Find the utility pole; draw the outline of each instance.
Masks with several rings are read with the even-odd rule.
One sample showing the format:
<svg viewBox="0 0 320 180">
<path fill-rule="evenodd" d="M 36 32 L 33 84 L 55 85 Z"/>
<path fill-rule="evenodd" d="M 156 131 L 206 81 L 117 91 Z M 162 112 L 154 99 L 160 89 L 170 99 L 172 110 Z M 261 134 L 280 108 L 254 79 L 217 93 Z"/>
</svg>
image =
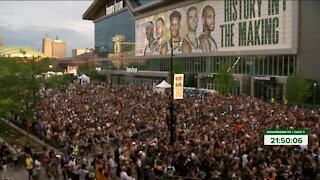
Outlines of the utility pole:
<svg viewBox="0 0 320 180">
<path fill-rule="evenodd" d="M 175 119 L 173 109 L 174 111 L 174 106 L 173 102 L 174 96 L 173 98 L 174 91 L 173 87 L 174 85 L 174 81 L 173 66 L 173 55 L 174 57 L 173 50 L 173 39 L 172 37 L 170 42 L 171 50 L 170 67 L 170 73 L 171 87 L 170 104 L 170 118 L 169 123 L 170 141 L 170 145 L 172 145 L 173 147 L 175 140 L 175 134 L 176 130 L 175 129 L 176 125 L 176 121 Z"/>
<path fill-rule="evenodd" d="M 316 88 L 317 84 L 315 82 L 313 85 L 313 106 L 315 109 L 316 95 Z"/>
</svg>

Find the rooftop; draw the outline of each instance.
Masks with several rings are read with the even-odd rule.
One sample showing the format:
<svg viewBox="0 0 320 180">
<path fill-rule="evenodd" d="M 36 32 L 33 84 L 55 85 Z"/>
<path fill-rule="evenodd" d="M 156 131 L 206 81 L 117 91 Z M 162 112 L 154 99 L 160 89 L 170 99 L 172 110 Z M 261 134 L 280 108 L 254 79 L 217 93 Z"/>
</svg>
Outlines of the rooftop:
<svg viewBox="0 0 320 180">
<path fill-rule="evenodd" d="M 35 57 L 45 57 L 45 55 L 41 52 L 28 47 L 16 46 L 7 46 L 9 47 L 4 47 L 0 48 L 0 56 L 11 57 L 25 57 L 29 58 L 34 56 Z"/>
</svg>

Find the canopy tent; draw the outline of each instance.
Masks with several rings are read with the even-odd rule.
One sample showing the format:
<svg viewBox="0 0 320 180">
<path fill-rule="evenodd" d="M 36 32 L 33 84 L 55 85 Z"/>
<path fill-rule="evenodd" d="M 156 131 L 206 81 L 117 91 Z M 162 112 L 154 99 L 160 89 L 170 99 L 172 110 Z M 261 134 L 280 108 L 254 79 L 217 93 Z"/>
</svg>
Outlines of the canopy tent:
<svg viewBox="0 0 320 180">
<path fill-rule="evenodd" d="M 171 88 L 171 85 L 164 80 L 159 84 L 155 86 L 157 87 L 155 88 L 166 88 L 164 89 L 168 88 Z"/>
<path fill-rule="evenodd" d="M 78 79 L 79 83 L 82 84 L 90 83 L 90 77 L 88 77 L 88 76 L 84 74 L 78 77 Z"/>
<path fill-rule="evenodd" d="M 161 82 L 161 83 L 155 86 L 154 85 L 153 91 L 156 92 L 161 93 L 165 93 L 165 90 L 172 87 L 171 86 L 171 85 L 164 80 Z"/>
</svg>

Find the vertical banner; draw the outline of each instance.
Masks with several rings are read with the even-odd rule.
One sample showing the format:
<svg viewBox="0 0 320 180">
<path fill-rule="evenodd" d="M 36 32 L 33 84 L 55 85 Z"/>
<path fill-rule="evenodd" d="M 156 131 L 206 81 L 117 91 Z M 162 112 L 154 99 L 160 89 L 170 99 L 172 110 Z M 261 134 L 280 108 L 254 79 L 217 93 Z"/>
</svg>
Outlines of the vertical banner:
<svg viewBox="0 0 320 180">
<path fill-rule="evenodd" d="M 174 99 L 183 99 L 183 88 L 184 84 L 183 86 L 184 80 L 184 74 L 174 74 Z"/>
</svg>

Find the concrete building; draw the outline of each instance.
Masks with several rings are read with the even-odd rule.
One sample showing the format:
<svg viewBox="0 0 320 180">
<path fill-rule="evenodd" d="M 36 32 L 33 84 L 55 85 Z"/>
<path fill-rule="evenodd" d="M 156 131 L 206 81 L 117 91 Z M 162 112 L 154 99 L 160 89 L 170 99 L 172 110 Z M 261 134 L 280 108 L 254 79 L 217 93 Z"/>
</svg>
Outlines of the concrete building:
<svg viewBox="0 0 320 180">
<path fill-rule="evenodd" d="M 52 41 L 52 39 L 47 36 L 43 39 L 42 46 L 42 52 L 48 57 L 61 58 L 65 58 L 67 53 L 67 47 L 66 42 L 64 42 L 60 40 L 58 40 L 58 36 L 56 40 Z"/>
<path fill-rule="evenodd" d="M 49 38 L 47 37 L 43 39 L 42 45 L 42 49 L 43 55 L 44 53 L 46 57 L 52 57 L 52 40 Z"/>
<path fill-rule="evenodd" d="M 247 94 L 252 96 L 269 98 L 273 97 L 281 99 L 285 96 L 287 77 L 297 71 L 301 72 L 306 78 L 320 82 L 320 65 L 317 61 L 320 56 L 320 25 L 317 21 L 320 17 L 320 1 L 259 1 L 231 0 L 214 1 L 210 0 L 187 0 L 175 1 L 161 0 L 157 1 L 149 0 L 111 0 L 103 1 L 95 0 L 83 15 L 83 19 L 92 21 L 95 25 L 95 45 L 96 53 L 100 58 L 99 60 L 105 64 L 102 71 L 106 73 L 108 81 L 114 83 L 152 83 L 161 79 L 169 79 L 170 66 L 172 58 L 183 66 L 184 75 L 192 77 L 196 77 L 197 87 L 211 89 L 216 88 L 213 80 L 221 67 L 225 65 L 229 67 L 238 83 L 234 91 L 235 94 Z M 115 46 L 112 40 L 116 35 L 125 37 L 126 41 L 135 44 L 135 51 L 133 55 L 126 57 L 109 57 L 108 55 L 115 52 Z M 138 68 L 138 72 L 130 73 L 125 71 L 126 67 Z"/>
<path fill-rule="evenodd" d="M 0 48 L 3 47 L 3 39 L 0 35 Z"/>
<path fill-rule="evenodd" d="M 72 57 L 74 57 L 87 53 L 93 52 L 93 49 L 85 48 L 87 49 L 73 49 L 72 52 Z"/>
<path fill-rule="evenodd" d="M 52 57 L 61 58 L 65 58 L 67 55 L 67 47 L 66 42 L 64 42 L 60 40 L 54 40 L 52 43 Z"/>
</svg>

